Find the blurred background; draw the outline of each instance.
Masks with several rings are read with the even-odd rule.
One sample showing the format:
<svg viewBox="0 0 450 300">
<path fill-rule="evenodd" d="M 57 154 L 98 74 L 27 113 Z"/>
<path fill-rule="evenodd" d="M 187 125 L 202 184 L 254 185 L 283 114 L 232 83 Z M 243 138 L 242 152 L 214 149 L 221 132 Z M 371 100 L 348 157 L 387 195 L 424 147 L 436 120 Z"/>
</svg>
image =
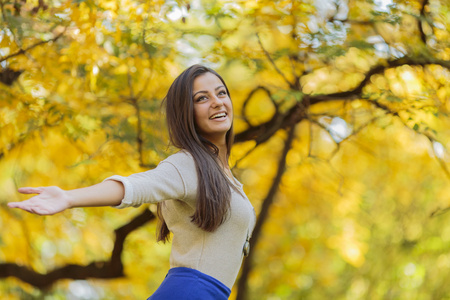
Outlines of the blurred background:
<svg viewBox="0 0 450 300">
<path fill-rule="evenodd" d="M 234 174 L 242 182 L 258 216 L 250 255 L 244 262 L 230 299 L 248 300 L 321 299 L 450 299 L 450 186 L 450 118 L 450 3 L 445 0 L 328 0 L 293 1 L 159 0 L 147 1 L 115 0 L 0 0 L 0 299 L 146 299 L 158 287 L 169 267 L 170 244 L 156 244 L 154 205 L 119 210 L 112 208 L 77 208 L 46 218 L 7 208 L 7 202 L 27 199 L 16 192 L 17 187 L 57 185 L 67 190 L 93 184 L 113 174 L 127 175 L 151 168 L 174 151 L 168 144 L 161 103 L 171 82 L 184 68 L 199 62 L 217 70 L 228 83 L 234 105 L 236 138 L 231 160 Z"/>
</svg>

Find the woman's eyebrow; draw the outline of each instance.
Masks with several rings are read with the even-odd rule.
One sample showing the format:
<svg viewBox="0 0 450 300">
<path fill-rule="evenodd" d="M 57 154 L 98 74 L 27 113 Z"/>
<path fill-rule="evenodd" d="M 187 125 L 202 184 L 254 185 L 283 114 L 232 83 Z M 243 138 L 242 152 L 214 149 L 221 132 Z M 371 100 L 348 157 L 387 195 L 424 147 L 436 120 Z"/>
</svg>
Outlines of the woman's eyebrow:
<svg viewBox="0 0 450 300">
<path fill-rule="evenodd" d="M 202 93 L 208 93 L 208 91 L 206 91 L 202 90 L 197 92 L 191 97 L 195 97 L 197 94 Z M 217 87 L 216 86 L 215 91 L 216 91 L 221 88 L 225 86 L 222 85 Z"/>
</svg>

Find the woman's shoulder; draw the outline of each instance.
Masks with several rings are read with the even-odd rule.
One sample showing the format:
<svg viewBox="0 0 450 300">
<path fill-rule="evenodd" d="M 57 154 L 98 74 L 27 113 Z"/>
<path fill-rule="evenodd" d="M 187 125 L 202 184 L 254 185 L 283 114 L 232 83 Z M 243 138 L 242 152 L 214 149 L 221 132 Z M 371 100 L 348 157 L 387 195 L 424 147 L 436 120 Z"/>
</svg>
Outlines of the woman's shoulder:
<svg viewBox="0 0 450 300">
<path fill-rule="evenodd" d="M 192 161 L 193 161 L 193 158 L 191 154 L 186 150 L 179 150 L 179 151 L 175 153 L 170 155 L 165 159 L 162 161 L 173 162 Z"/>
<path fill-rule="evenodd" d="M 195 164 L 194 160 L 192 156 L 188 151 L 184 150 L 181 150 L 171 155 L 161 162 L 162 163 L 169 163 L 173 165 L 178 169 L 181 171 L 182 170 L 195 170 Z"/>
<path fill-rule="evenodd" d="M 161 162 L 160 164 L 169 164 L 175 168 L 181 177 L 186 189 L 186 199 L 195 198 L 196 194 L 198 181 L 197 178 L 197 173 L 194 160 L 192 156 L 189 152 L 184 150 L 180 150 L 180 151 L 176 153 L 171 155 Z"/>
</svg>

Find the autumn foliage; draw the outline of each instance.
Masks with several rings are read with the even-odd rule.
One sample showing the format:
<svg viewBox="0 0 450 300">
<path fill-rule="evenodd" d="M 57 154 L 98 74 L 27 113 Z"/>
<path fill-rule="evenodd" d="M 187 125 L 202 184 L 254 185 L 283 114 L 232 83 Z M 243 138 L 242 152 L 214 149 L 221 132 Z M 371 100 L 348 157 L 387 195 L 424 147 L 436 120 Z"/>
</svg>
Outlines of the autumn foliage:
<svg viewBox="0 0 450 300">
<path fill-rule="evenodd" d="M 203 63 L 217 70 L 228 83 L 235 110 L 236 143 L 232 155 L 233 171 L 241 181 L 258 215 L 250 256 L 245 260 L 231 299 L 446 299 L 450 298 L 449 271 L 450 148 L 450 4 L 444 0 L 252 1 L 201 0 L 195 1 L 67 0 L 1 0 L 0 5 L 0 290 L 1 299 L 145 299 L 158 287 L 169 267 L 170 246 L 155 243 L 154 205 L 120 210 L 112 208 L 78 208 L 50 217 L 40 217 L 7 208 L 6 202 L 26 199 L 16 192 L 17 187 L 56 185 L 68 189 L 94 184 L 113 174 L 127 175 L 152 168 L 170 153 L 161 104 L 170 83 L 183 69 L 194 63 Z"/>
</svg>

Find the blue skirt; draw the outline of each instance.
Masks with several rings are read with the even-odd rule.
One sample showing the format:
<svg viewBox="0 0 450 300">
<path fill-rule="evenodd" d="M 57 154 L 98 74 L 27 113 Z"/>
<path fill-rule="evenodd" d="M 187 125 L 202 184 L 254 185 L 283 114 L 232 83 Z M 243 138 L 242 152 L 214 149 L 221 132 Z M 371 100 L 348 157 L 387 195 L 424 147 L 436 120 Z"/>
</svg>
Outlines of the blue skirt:
<svg viewBox="0 0 450 300">
<path fill-rule="evenodd" d="M 230 297 L 231 290 L 218 280 L 197 270 L 184 267 L 177 267 L 169 270 L 169 271 L 162 283 L 152 296 L 151 296 L 146 300 L 226 300 Z"/>
</svg>

